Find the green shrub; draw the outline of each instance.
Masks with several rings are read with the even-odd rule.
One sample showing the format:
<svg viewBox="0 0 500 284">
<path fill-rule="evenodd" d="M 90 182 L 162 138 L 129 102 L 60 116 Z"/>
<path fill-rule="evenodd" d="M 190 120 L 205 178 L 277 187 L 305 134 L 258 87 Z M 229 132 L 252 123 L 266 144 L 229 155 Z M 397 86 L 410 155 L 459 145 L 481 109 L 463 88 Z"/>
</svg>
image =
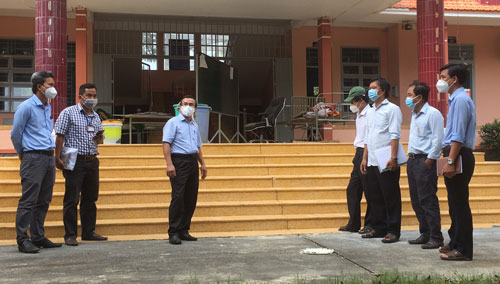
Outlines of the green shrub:
<svg viewBox="0 0 500 284">
<path fill-rule="evenodd" d="M 482 150 L 493 150 L 500 151 L 500 121 L 497 119 L 493 119 L 495 120 L 491 123 L 486 123 L 485 125 L 481 126 L 478 132 L 480 137 L 482 138 L 482 143 L 481 141 L 480 146 Z"/>
</svg>

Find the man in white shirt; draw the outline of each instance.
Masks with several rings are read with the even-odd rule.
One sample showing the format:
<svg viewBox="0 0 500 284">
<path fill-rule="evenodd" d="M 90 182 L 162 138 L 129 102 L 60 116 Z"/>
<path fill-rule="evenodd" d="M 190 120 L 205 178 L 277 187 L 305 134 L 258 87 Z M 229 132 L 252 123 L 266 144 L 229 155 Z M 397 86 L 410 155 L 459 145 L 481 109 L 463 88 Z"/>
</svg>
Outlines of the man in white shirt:
<svg viewBox="0 0 500 284">
<path fill-rule="evenodd" d="M 401 224 L 401 196 L 399 183 L 400 175 L 400 169 L 397 158 L 399 142 L 401 132 L 402 114 L 400 108 L 388 100 L 390 89 L 390 84 L 385 78 L 378 78 L 371 81 L 368 93 L 369 98 L 374 102 L 374 106 L 369 110 L 367 115 L 368 119 L 367 130 L 365 140 L 365 148 L 363 158 L 361 165 L 361 172 L 367 175 L 367 194 L 372 206 L 371 207 L 372 226 L 373 231 L 362 235 L 363 238 L 370 238 L 383 237 L 382 242 L 387 243 L 393 243 L 399 241 Z M 382 168 L 387 168 L 387 171 L 380 172 L 374 152 L 378 149 L 382 148 L 391 146 L 391 157 Z"/>
<path fill-rule="evenodd" d="M 356 113 L 356 136 L 354 142 L 354 146 L 356 150 L 355 155 L 352 162 L 354 166 L 352 171 L 350 180 L 346 191 L 349 216 L 349 220 L 348 224 L 339 228 L 339 231 L 358 232 L 361 226 L 361 208 L 360 203 L 364 191 L 366 199 L 366 175 L 363 175 L 360 170 L 360 166 L 363 157 L 365 136 L 366 132 L 367 118 L 366 114 L 371 107 L 368 103 L 369 101 L 364 88 L 360 86 L 356 86 L 351 89 L 348 96 L 344 101 L 350 103 L 350 108 L 353 113 Z M 370 229 L 370 219 L 369 212 L 370 204 L 367 199 L 367 209 L 364 221 L 364 228 L 359 232 L 367 233 Z"/>
</svg>

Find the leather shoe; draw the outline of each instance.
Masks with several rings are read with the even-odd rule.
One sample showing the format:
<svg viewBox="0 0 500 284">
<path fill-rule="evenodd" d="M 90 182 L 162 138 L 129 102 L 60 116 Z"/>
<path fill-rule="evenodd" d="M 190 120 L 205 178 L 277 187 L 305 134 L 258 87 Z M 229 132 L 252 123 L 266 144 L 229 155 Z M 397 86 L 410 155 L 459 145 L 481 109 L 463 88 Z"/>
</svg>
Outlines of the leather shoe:
<svg viewBox="0 0 500 284">
<path fill-rule="evenodd" d="M 187 232 L 180 234 L 180 238 L 181 240 L 190 241 L 197 241 L 197 238 L 192 236 Z"/>
<path fill-rule="evenodd" d="M 18 248 L 19 252 L 28 253 L 38 253 L 40 249 L 31 243 L 31 241 L 27 240 L 25 240 L 25 241 L 19 244 L 18 243 Z"/>
<path fill-rule="evenodd" d="M 349 225 L 344 225 L 346 226 L 342 226 L 337 230 L 341 231 L 350 232 L 358 232 L 358 229 L 354 228 Z"/>
<path fill-rule="evenodd" d="M 92 235 L 88 236 L 83 236 L 82 234 L 82 240 L 101 241 L 104 241 L 108 239 L 107 237 L 101 236 L 97 234 L 94 232 L 93 231 Z"/>
<path fill-rule="evenodd" d="M 54 243 L 48 239 L 46 238 L 43 239 L 39 241 L 33 242 L 32 241 L 33 245 L 34 245 L 40 248 L 53 248 L 60 247 L 63 245 L 60 243 Z"/>
<path fill-rule="evenodd" d="M 421 248 L 424 249 L 437 249 L 444 245 L 442 241 L 430 240 L 426 243 L 421 245 Z"/>
<path fill-rule="evenodd" d="M 181 239 L 179 235 L 170 235 L 169 238 L 169 243 L 175 245 L 180 245 L 182 243 Z"/>
<path fill-rule="evenodd" d="M 411 244 L 421 244 L 421 245 L 425 244 L 429 242 L 429 239 L 425 237 L 422 235 L 420 235 L 417 239 L 413 240 L 409 240 L 408 243 Z"/>
<path fill-rule="evenodd" d="M 65 244 L 68 246 L 78 246 L 78 242 L 77 242 L 76 238 L 67 238 L 69 239 L 65 239 Z"/>
</svg>

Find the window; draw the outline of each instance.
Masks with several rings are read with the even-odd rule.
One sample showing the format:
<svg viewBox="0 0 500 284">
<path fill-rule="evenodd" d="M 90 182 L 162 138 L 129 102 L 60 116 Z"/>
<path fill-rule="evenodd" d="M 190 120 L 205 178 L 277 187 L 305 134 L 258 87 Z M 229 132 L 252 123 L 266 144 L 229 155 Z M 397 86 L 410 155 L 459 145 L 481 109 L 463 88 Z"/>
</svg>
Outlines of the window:
<svg viewBox="0 0 500 284">
<path fill-rule="evenodd" d="M 306 65 L 307 71 L 306 76 L 307 86 L 307 90 L 306 92 L 308 97 L 314 96 L 314 90 L 319 87 L 318 66 L 318 49 L 316 48 L 307 48 L 306 51 Z"/>
<path fill-rule="evenodd" d="M 221 59 L 227 58 L 228 56 L 229 35 L 205 34 L 201 34 L 201 52 L 209 56 Z"/>
<path fill-rule="evenodd" d="M 14 112 L 17 106 L 32 95 L 31 84 L 31 76 L 34 71 L 34 40 L 28 40 L 0 39 L 0 112 Z"/>
<path fill-rule="evenodd" d="M 73 42 L 68 42 L 67 45 L 67 106 L 76 105 L 76 85 L 75 87 L 76 81 L 76 44 Z"/>
<path fill-rule="evenodd" d="M 158 70 L 157 65 L 157 60 L 155 57 L 158 55 L 157 50 L 157 33 L 151 32 L 142 32 L 142 57 L 143 55 L 142 62 L 142 70 Z"/>
<path fill-rule="evenodd" d="M 169 33 L 165 33 L 164 36 L 164 70 L 187 70 L 194 71 L 195 65 L 194 54 L 195 56 L 194 41 L 194 34 L 185 34 Z"/>
<path fill-rule="evenodd" d="M 464 85 L 464 88 L 469 94 L 473 100 L 475 99 L 474 70 L 474 49 L 473 45 L 448 44 L 448 51 L 449 63 L 463 63 L 466 65 L 468 73 L 467 79 Z"/>
<path fill-rule="evenodd" d="M 342 91 L 344 94 L 344 99 L 346 98 L 350 89 L 355 86 L 362 86 L 367 89 L 371 80 L 380 76 L 379 56 L 379 52 L 378 48 L 342 48 L 342 63 L 341 67 L 342 85 Z"/>
</svg>

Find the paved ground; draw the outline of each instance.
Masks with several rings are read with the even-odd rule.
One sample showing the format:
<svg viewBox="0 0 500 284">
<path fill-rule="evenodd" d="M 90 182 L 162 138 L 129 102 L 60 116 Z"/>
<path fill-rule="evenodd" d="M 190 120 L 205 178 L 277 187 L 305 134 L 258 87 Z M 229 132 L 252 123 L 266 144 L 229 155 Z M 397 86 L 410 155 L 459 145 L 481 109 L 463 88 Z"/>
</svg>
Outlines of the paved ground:
<svg viewBox="0 0 500 284">
<path fill-rule="evenodd" d="M 203 283 L 221 281 L 282 282 L 286 283 L 345 275 L 366 278 L 382 272 L 395 270 L 426 275 L 434 273 L 448 275 L 456 274 L 467 275 L 486 273 L 500 273 L 500 228 L 474 230 L 475 258 L 473 262 L 449 262 L 439 260 L 438 250 L 423 250 L 416 246 L 409 246 L 406 240 L 419 236 L 416 231 L 404 231 L 400 242 L 393 244 L 381 244 L 380 239 L 364 240 L 357 234 L 343 233 L 262 237 L 216 238 L 201 239 L 196 242 L 185 242 L 180 246 L 169 245 L 166 240 L 117 242 L 85 242 L 76 247 L 65 246 L 55 249 L 46 249 L 37 254 L 31 255 L 18 253 L 15 246 L 0 247 L 0 283 L 7 283 L 164 283 L 191 282 L 195 279 Z M 335 249 L 335 255 L 306 255 L 299 253 L 303 248 L 325 247 Z"/>
</svg>

